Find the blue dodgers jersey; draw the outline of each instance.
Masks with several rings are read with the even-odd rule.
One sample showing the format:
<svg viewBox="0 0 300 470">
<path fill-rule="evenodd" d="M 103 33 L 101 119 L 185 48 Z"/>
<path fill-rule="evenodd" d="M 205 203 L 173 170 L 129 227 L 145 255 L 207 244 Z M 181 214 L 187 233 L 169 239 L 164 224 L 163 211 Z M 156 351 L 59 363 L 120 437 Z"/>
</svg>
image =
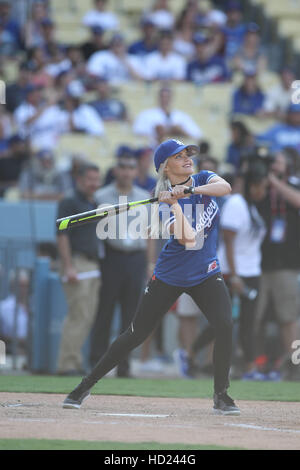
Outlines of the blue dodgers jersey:
<svg viewBox="0 0 300 470">
<path fill-rule="evenodd" d="M 196 247 L 192 249 L 187 249 L 176 240 L 173 234 L 164 246 L 159 256 L 154 270 L 154 274 L 157 278 L 170 285 L 185 287 L 190 287 L 200 283 L 212 275 L 220 271 L 219 262 L 216 255 L 218 238 L 219 214 L 219 209 L 215 197 L 200 195 L 192 195 L 188 198 L 178 200 L 188 220 L 197 233 L 196 238 Z M 207 184 L 217 174 L 207 171 L 201 171 L 200 173 L 192 176 L 193 184 L 195 187 Z M 171 216 L 170 223 L 175 219 Z"/>
</svg>

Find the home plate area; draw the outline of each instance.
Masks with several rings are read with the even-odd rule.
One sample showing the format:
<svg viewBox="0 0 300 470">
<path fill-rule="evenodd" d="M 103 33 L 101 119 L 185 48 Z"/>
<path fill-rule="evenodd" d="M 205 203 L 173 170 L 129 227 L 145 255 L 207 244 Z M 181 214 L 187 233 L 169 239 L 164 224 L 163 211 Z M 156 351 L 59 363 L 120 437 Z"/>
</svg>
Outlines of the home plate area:
<svg viewBox="0 0 300 470">
<path fill-rule="evenodd" d="M 163 398 L 93 395 L 83 404 L 80 410 L 62 409 L 62 403 L 65 396 L 56 394 L 0 393 L 0 438 L 62 439 L 66 440 L 95 441 L 148 442 L 215 445 L 245 449 L 300 449 L 300 403 L 290 402 L 238 401 L 241 412 L 241 416 L 217 416 L 212 414 L 212 400 L 205 399 Z"/>
</svg>

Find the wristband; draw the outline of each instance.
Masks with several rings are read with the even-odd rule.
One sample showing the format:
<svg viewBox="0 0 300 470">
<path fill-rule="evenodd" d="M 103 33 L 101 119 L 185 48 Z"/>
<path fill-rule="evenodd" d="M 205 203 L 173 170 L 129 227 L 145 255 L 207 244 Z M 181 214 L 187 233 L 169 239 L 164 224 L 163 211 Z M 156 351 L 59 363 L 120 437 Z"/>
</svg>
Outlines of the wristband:
<svg viewBox="0 0 300 470">
<path fill-rule="evenodd" d="M 184 193 L 187 194 L 192 194 L 192 196 L 195 192 L 195 187 L 193 186 L 189 187 L 188 189 L 184 190 Z"/>
</svg>

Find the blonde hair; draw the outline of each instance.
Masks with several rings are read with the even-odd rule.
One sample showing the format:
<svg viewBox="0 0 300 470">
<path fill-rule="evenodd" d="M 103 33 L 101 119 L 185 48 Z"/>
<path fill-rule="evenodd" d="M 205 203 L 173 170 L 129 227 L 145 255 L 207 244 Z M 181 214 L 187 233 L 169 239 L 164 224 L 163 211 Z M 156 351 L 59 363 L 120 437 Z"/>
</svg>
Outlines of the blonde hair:
<svg viewBox="0 0 300 470">
<path fill-rule="evenodd" d="M 154 193 L 154 197 L 159 197 L 159 194 L 163 191 L 168 191 L 171 184 L 168 177 L 165 173 L 165 169 L 167 165 L 168 159 L 163 163 L 161 164 L 158 173 L 158 179 L 155 188 Z M 151 213 L 151 224 L 148 228 L 150 238 L 158 238 L 160 229 L 159 210 L 159 202 L 154 203 L 152 212 Z"/>
</svg>

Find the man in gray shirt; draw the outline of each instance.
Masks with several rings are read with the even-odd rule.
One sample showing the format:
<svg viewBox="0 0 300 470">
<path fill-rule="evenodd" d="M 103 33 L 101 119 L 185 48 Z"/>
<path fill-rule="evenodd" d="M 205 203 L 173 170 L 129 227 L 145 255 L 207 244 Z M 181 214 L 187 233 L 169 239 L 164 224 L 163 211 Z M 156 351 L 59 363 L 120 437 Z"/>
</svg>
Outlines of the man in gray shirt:
<svg viewBox="0 0 300 470">
<path fill-rule="evenodd" d="M 23 170 L 20 175 L 19 186 L 20 192 L 23 199 L 52 200 L 60 200 L 64 196 L 63 183 L 61 174 L 55 166 L 55 161 L 53 152 L 47 148 L 39 151 L 33 156 L 31 160 Z"/>
<path fill-rule="evenodd" d="M 100 243 L 104 243 L 105 249 L 105 256 L 101 264 L 102 276 L 102 283 L 100 291 L 100 298 L 96 320 L 92 331 L 91 354 L 91 365 L 94 366 L 107 350 L 109 345 L 111 330 L 111 326 L 116 304 L 120 303 L 121 313 L 121 333 L 127 329 L 135 313 L 146 279 L 147 257 L 148 240 L 144 238 L 135 238 L 130 232 L 130 223 L 137 217 L 142 217 L 144 228 L 148 222 L 148 212 L 133 214 L 129 211 L 123 215 L 127 217 L 127 223 L 122 223 L 122 215 L 114 216 L 115 229 L 114 233 L 109 232 L 105 241 Z M 149 199 L 149 193 L 134 185 L 134 181 L 137 176 L 137 162 L 134 156 L 119 157 L 113 171 L 115 179 L 113 183 L 99 190 L 94 197 L 99 205 L 111 205 L 145 199 Z M 123 363 L 118 366 L 117 373 L 119 377 L 130 377 L 128 358 L 124 358 Z M 111 223 L 113 218 L 106 218 L 107 223 Z M 103 238 L 98 226 L 98 237 Z"/>
<path fill-rule="evenodd" d="M 88 224 L 68 231 L 57 231 L 58 252 L 60 257 L 62 278 L 64 278 L 63 286 L 66 298 L 68 309 L 63 328 L 58 363 L 58 373 L 64 375 L 81 374 L 84 370 L 82 352 L 82 347 L 88 335 L 95 318 L 96 313 L 100 281 L 98 277 L 100 252 L 96 235 L 96 229 L 94 224 Z M 58 203 L 57 219 L 71 215 L 93 210 L 97 207 L 94 195 L 100 186 L 101 178 L 98 167 L 87 162 L 78 168 L 75 191 Z M 87 274 L 91 276 L 84 279 L 80 276 Z"/>
</svg>

